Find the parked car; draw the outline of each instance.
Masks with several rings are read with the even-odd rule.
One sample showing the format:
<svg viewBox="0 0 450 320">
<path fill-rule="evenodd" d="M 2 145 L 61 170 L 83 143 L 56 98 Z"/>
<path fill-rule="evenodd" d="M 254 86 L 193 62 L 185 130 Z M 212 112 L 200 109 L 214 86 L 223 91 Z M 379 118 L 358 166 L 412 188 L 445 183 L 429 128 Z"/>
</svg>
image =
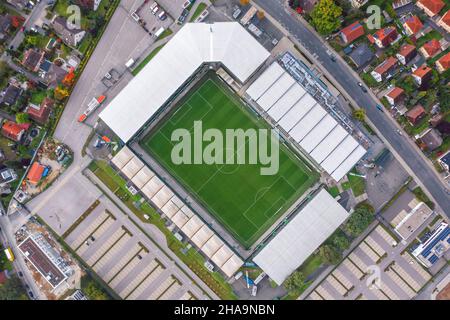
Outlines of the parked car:
<svg viewBox="0 0 450 320">
<path fill-rule="evenodd" d="M 185 23 L 184 22 L 189 14 L 189 10 L 185 9 L 184 9 L 181 14 L 177 21 L 178 25 L 179 24 Z"/>
</svg>

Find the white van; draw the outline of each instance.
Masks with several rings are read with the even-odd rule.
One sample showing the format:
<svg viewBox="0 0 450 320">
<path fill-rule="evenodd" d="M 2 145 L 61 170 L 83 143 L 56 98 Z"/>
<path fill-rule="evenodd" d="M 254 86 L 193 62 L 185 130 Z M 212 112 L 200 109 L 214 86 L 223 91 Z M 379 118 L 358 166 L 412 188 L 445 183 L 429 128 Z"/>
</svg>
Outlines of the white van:
<svg viewBox="0 0 450 320">
<path fill-rule="evenodd" d="M 165 18 L 166 14 L 164 10 L 163 10 L 158 14 L 158 18 L 161 20 L 165 20 Z"/>
<path fill-rule="evenodd" d="M 164 31 L 165 29 L 166 28 L 162 27 L 156 31 L 154 35 L 157 39 Z"/>
</svg>

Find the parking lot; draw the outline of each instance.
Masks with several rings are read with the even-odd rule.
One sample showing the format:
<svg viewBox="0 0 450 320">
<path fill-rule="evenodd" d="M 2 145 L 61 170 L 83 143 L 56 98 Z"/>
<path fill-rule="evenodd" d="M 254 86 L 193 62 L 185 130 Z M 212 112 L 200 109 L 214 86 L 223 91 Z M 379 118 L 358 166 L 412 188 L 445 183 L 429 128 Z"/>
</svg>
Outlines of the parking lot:
<svg viewBox="0 0 450 320">
<path fill-rule="evenodd" d="M 65 235 L 65 240 L 76 253 L 123 299 L 157 300 L 178 299 L 203 299 L 207 298 L 199 287 L 179 269 L 177 265 L 170 259 L 132 223 L 128 219 L 107 197 L 100 197 L 100 201 L 93 203 L 89 211 L 79 217 Z"/>
<path fill-rule="evenodd" d="M 410 299 L 417 295 L 421 288 L 430 280 L 431 276 L 409 253 L 405 251 L 403 246 L 398 246 L 398 240 L 384 229 L 381 225 L 378 225 L 350 254 L 306 299 L 311 300 L 353 300 L 357 299 L 382 300 L 397 300 Z"/>
</svg>

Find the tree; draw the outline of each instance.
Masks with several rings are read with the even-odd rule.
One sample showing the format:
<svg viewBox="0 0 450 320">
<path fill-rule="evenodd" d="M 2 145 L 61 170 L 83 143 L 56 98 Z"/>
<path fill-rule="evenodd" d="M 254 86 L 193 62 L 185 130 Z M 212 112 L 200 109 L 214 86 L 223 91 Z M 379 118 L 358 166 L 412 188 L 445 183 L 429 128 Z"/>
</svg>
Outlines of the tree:
<svg viewBox="0 0 450 320">
<path fill-rule="evenodd" d="M 374 208 L 367 203 L 361 203 L 356 206 L 354 211 L 344 226 L 345 231 L 351 236 L 355 237 L 361 234 L 370 224 L 374 218 Z"/>
<path fill-rule="evenodd" d="M 16 122 L 20 124 L 24 123 L 28 123 L 29 121 L 29 115 L 26 113 L 17 113 L 16 116 Z"/>
<path fill-rule="evenodd" d="M 365 117 L 365 110 L 363 109 L 355 109 L 354 111 L 353 109 L 352 116 L 353 118 L 361 122 L 364 121 Z"/>
<path fill-rule="evenodd" d="M 285 280 L 283 286 L 284 284 L 285 289 L 289 291 L 294 291 L 303 287 L 304 285 L 305 277 L 303 273 L 299 271 L 294 271 L 296 272 L 292 273 L 290 277 Z"/>
<path fill-rule="evenodd" d="M 240 5 L 243 6 L 247 6 L 250 2 L 250 0 L 240 0 Z"/>
<path fill-rule="evenodd" d="M 60 101 L 66 98 L 69 94 L 68 90 L 62 87 L 58 86 L 59 87 L 56 87 L 54 91 L 54 95 L 55 99 L 59 100 Z"/>
<path fill-rule="evenodd" d="M 343 251 L 349 248 L 350 244 L 350 242 L 348 238 L 341 232 L 334 235 L 331 240 L 332 245 L 337 249 L 341 251 Z"/>
<path fill-rule="evenodd" d="M 107 294 L 100 288 L 97 285 L 94 281 L 90 281 L 87 285 L 83 290 L 89 299 L 94 300 L 108 300 L 109 298 Z"/>
<path fill-rule="evenodd" d="M 312 23 L 318 32 L 323 35 L 327 35 L 338 29 L 341 23 L 339 19 L 342 13 L 342 9 L 335 4 L 333 0 L 321 0 L 314 8 L 311 13 Z"/>
<path fill-rule="evenodd" d="M 20 279 L 16 276 L 14 276 L 9 279 L 2 285 L 0 285 L 0 300 L 27 300 L 27 298 L 26 293 L 22 285 Z"/>
<path fill-rule="evenodd" d="M 319 249 L 319 254 L 321 257 L 324 263 L 333 265 L 338 263 L 340 261 L 341 257 L 340 253 L 330 245 L 322 245 Z"/>
<path fill-rule="evenodd" d="M 257 14 L 257 18 L 260 20 L 263 20 L 265 17 L 265 12 L 261 10 L 258 10 Z"/>
</svg>

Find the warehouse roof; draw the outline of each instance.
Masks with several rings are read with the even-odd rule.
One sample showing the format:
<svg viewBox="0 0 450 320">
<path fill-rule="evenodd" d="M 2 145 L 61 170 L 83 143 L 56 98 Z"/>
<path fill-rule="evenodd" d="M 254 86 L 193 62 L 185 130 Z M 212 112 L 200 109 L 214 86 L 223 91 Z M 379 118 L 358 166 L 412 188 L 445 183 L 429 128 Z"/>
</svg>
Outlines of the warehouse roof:
<svg viewBox="0 0 450 320">
<path fill-rule="evenodd" d="M 201 23 L 187 24 L 177 32 L 174 36 L 161 50 L 117 96 L 100 114 L 100 118 L 126 143 L 177 90 L 204 62 L 221 62 L 240 82 L 245 82 L 271 54 L 261 45 L 237 22 L 222 22 L 211 24 Z"/>
<path fill-rule="evenodd" d="M 309 257 L 348 217 L 349 213 L 325 190 L 321 190 L 253 259 L 256 264 L 274 281 L 279 285 Z"/>
</svg>

